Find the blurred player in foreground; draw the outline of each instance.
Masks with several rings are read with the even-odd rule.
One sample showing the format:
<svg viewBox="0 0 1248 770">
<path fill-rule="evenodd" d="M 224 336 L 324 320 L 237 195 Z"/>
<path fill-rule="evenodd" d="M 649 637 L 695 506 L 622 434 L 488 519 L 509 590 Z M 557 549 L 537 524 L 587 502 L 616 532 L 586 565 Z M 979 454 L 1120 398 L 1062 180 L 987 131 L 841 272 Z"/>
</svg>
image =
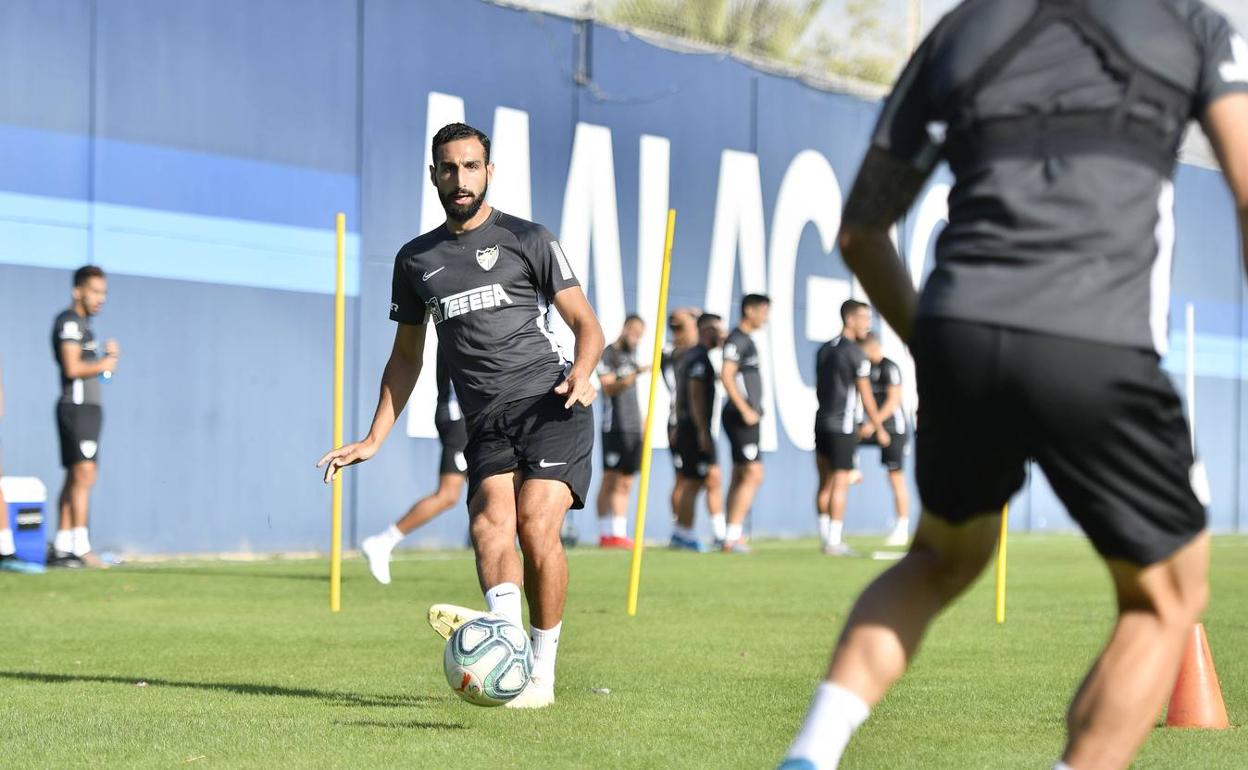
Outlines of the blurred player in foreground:
<svg viewBox="0 0 1248 770">
<path fill-rule="evenodd" d="M 633 480 L 640 467 L 642 447 L 642 421 L 636 386 L 637 377 L 649 371 L 649 366 L 639 365 L 636 357 L 637 347 L 645 330 L 645 324 L 639 315 L 629 315 L 617 340 L 605 348 L 598 369 L 598 374 L 603 393 L 601 430 L 604 473 L 598 496 L 597 507 L 600 534 L 599 545 L 603 548 L 633 548 L 633 542 L 627 535 L 627 508 Z"/>
<path fill-rule="evenodd" d="M 427 324 L 432 320 L 467 422 L 468 507 L 478 575 L 489 611 L 521 624 L 521 583 L 528 600 L 534 660 L 530 684 L 507 707 L 538 708 L 554 704 L 555 663 L 567 590 L 567 563 L 559 532 L 568 508 L 583 508 L 592 472 L 593 420 L 589 406 L 597 395 L 590 381 L 604 346 L 602 330 L 556 238 L 542 226 L 494 210 L 484 201 L 493 171 L 487 135 L 458 122 L 444 127 L 433 137 L 430 175 L 447 216 L 446 223 L 406 244 L 396 255 L 390 316 L 398 324 L 392 353 L 383 374 L 379 403 L 367 438 L 327 453 L 320 461 L 327 484 L 338 469 L 372 458 L 390 432 L 420 374 Z M 444 637 L 481 612 L 451 605 L 433 605 L 429 623 Z M 575 361 L 568 361 L 549 326 L 552 304 L 575 335 Z M 524 561 L 515 550 L 518 536 Z"/>
<path fill-rule="evenodd" d="M 416 502 L 400 519 L 385 530 L 362 541 L 360 550 L 368 562 L 371 573 L 378 582 L 388 585 L 391 581 L 390 564 L 394 548 L 409 534 L 456 504 L 462 492 L 467 465 L 464 453 L 467 441 L 463 415 L 443 355 L 437 355 L 437 403 L 435 409 L 435 424 L 441 446 L 438 487 L 433 493 Z"/>
<path fill-rule="evenodd" d="M 89 507 L 91 490 L 97 479 L 99 441 L 103 423 L 100 378 L 115 371 L 120 352 L 116 340 L 107 340 L 102 357 L 90 321 L 105 306 L 107 282 L 104 272 L 97 266 L 84 266 L 73 273 L 72 305 L 55 318 L 52 333 L 53 354 L 60 370 L 61 393 L 56 412 L 62 462 L 66 476 L 59 500 L 59 527 L 49 554 L 48 565 L 61 567 L 106 566 L 92 550 L 89 539 Z"/>
<path fill-rule="evenodd" d="M 869 333 L 861 342 L 862 351 L 871 364 L 869 380 L 877 412 L 882 420 L 883 429 L 888 435 L 888 445 L 880 447 L 882 464 L 886 470 L 895 505 L 895 518 L 893 526 L 885 542 L 887 546 L 905 546 L 909 538 L 909 493 L 904 472 L 904 462 L 908 440 L 908 426 L 902 403 L 903 396 L 901 368 L 893 361 L 885 357 L 878 336 Z M 862 427 L 862 445 L 880 446 L 879 436 L 872 423 L 866 420 Z"/>
<path fill-rule="evenodd" d="M 770 307 L 770 298 L 760 294 L 747 294 L 741 300 L 741 320 L 724 342 L 720 379 L 727 396 L 722 409 L 722 424 L 730 443 L 733 465 L 732 476 L 727 498 L 728 513 L 725 531 L 715 533 L 716 545 L 726 552 L 747 553 L 751 550 L 743 538 L 743 526 L 764 476 L 760 446 L 760 430 L 763 390 L 758 350 L 751 335 L 765 327 Z"/>
<path fill-rule="evenodd" d="M 1209 552 L 1202 468 L 1194 460 L 1180 402 L 1159 361 L 1168 336 L 1169 281 L 1175 234 L 1172 174 L 1187 121 L 1200 119 L 1217 153 L 1235 201 L 1244 245 L 1248 247 L 1248 45 L 1221 16 L 1196 0 L 1064 1 L 973 0 L 962 4 L 939 23 L 910 62 L 886 104 L 845 209 L 839 243 L 845 259 L 889 324 L 910 344 L 916 363 L 920 410 L 916 435 L 918 484 L 925 509 L 909 554 L 865 589 L 852 612 L 784 768 L 834 768 L 851 735 L 912 661 L 929 622 L 976 578 L 994 554 L 1001 508 L 1024 483 L 1024 463 L 1032 456 L 1105 561 L 1116 593 L 1117 619 L 1107 645 L 1073 698 L 1060 770 L 1112 770 L 1128 766 L 1153 725 L 1176 678 L 1182 644 L 1207 602 Z M 935 270 L 919 299 L 888 235 L 891 225 L 910 207 L 940 159 L 948 160 L 956 180 L 950 196 L 950 220 L 938 243 Z"/>
</svg>

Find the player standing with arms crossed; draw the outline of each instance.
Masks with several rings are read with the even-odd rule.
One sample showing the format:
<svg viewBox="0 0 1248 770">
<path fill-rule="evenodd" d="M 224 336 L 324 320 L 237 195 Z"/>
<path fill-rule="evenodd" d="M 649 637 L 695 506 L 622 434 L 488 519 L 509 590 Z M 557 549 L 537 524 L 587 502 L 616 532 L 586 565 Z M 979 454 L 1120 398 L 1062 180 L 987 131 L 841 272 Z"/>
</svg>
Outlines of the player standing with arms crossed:
<svg viewBox="0 0 1248 770">
<path fill-rule="evenodd" d="M 457 504 L 463 488 L 467 465 L 464 453 L 467 440 L 464 419 L 444 358 L 439 351 L 437 358 L 437 401 L 435 409 L 435 424 L 441 446 L 438 487 L 434 492 L 418 501 L 396 522 L 383 531 L 361 542 L 361 551 L 367 560 L 372 576 L 385 586 L 391 582 L 390 565 L 393 549 L 410 533 Z"/>
<path fill-rule="evenodd" d="M 599 380 L 605 397 L 602 401 L 602 445 L 604 472 L 597 503 L 600 532 L 599 547 L 610 549 L 631 549 L 634 543 L 627 536 L 626 512 L 633 480 L 640 467 L 642 447 L 642 421 L 636 389 L 636 379 L 649 370 L 649 366 L 639 365 L 636 357 L 637 347 L 645 330 L 645 323 L 640 316 L 634 314 L 627 317 L 619 338 L 605 348 L 598 369 Z"/>
<path fill-rule="evenodd" d="M 104 272 L 98 267 L 89 265 L 78 269 L 73 275 L 72 305 L 55 318 L 52 333 L 53 354 L 60 370 L 61 394 L 56 411 L 62 463 L 67 475 L 59 498 L 59 525 L 48 559 L 49 566 L 76 567 L 104 567 L 103 563 L 92 551 L 89 539 L 89 512 L 90 494 L 97 477 L 98 449 L 102 426 L 102 409 L 99 377 L 114 372 L 120 352 L 116 340 L 108 340 L 101 358 L 90 320 L 99 313 L 106 301 L 107 283 Z"/>
<path fill-rule="evenodd" d="M 910 344 L 916 363 L 920 410 L 916 435 L 918 483 L 925 510 L 908 555 L 864 590 L 848 619 L 828 669 L 784 768 L 834 768 L 850 737 L 913 659 L 928 624 L 976 578 L 994 554 L 1000 509 L 1024 483 L 1026 458 L 1033 457 L 1105 561 L 1116 593 L 1117 620 L 1108 643 L 1075 695 L 1067 714 L 1068 740 L 1058 770 L 1111 770 L 1127 767 L 1152 727 L 1175 680 L 1182 645 L 1207 602 L 1209 547 L 1200 468 L 1194 460 L 1180 402 L 1159 361 L 1168 337 L 1169 282 L 1175 234 L 1173 173 L 1183 132 L 1191 118 L 1202 122 L 1232 191 L 1248 259 L 1248 43 L 1218 14 L 1198 0 L 1059 1 L 971 0 L 944 17 L 913 57 L 887 102 L 846 206 L 839 243 L 847 263 L 893 328 Z M 950 195 L 950 220 L 937 246 L 936 267 L 919 298 L 888 234 L 943 157 L 957 180 Z"/>
<path fill-rule="evenodd" d="M 749 553 L 751 549 L 743 540 L 743 524 L 765 475 L 759 446 L 763 388 L 758 351 L 751 335 L 765 327 L 770 307 L 770 298 L 760 294 L 747 294 L 741 300 L 741 320 L 724 342 L 720 378 L 727 396 L 722 412 L 721 421 L 730 443 L 733 467 L 727 499 L 727 524 L 725 532 L 716 532 L 717 545 L 725 552 Z"/>
<path fill-rule="evenodd" d="M 420 373 L 427 325 L 432 320 L 467 422 L 468 508 L 479 581 L 489 610 L 521 625 L 520 584 L 528 599 L 534 660 L 532 678 L 523 693 L 506 705 L 515 708 L 541 708 L 554 703 L 555 662 L 567 589 L 567 563 L 559 533 L 566 510 L 583 507 L 592 471 L 593 419 L 589 406 L 597 394 L 589 382 L 604 345 L 602 330 L 556 238 L 544 228 L 494 209 L 484 202 L 492 174 L 488 135 L 463 123 L 445 125 L 433 138 L 430 175 L 447 215 L 446 223 L 406 244 L 396 255 L 390 316 L 398 324 L 392 353 L 383 374 L 378 406 L 367 438 L 327 453 L 319 462 L 327 484 L 340 468 L 370 459 L 377 452 L 402 410 Z M 430 609 L 429 622 L 444 638 L 479 612 L 449 605 L 436 605 Z M 552 304 L 575 335 L 575 360 L 569 363 L 549 326 Z M 518 536 L 524 562 L 514 547 Z"/>
</svg>

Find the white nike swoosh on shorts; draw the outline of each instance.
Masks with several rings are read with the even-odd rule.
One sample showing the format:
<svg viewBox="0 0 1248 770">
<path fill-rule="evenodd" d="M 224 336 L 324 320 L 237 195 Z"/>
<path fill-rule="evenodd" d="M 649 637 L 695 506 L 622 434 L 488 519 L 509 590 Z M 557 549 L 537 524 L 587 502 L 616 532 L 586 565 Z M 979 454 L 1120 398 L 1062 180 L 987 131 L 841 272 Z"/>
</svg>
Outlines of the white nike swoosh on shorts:
<svg viewBox="0 0 1248 770">
<path fill-rule="evenodd" d="M 568 464 L 565 462 L 548 462 L 543 459 L 539 463 L 539 468 L 549 468 Z"/>
</svg>

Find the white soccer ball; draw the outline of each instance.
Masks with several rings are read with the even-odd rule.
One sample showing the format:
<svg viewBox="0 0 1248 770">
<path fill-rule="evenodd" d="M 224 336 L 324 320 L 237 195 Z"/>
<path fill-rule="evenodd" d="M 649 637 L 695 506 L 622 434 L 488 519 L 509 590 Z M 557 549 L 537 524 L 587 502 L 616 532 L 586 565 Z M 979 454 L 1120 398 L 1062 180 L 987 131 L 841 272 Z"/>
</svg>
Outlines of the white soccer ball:
<svg viewBox="0 0 1248 770">
<path fill-rule="evenodd" d="M 464 623 L 448 638 L 444 655 L 444 669 L 448 684 L 463 699 L 477 706 L 499 706 L 515 698 L 528 683 L 532 668 L 532 655 L 528 636 L 520 626 L 496 615 L 487 615 Z"/>
</svg>

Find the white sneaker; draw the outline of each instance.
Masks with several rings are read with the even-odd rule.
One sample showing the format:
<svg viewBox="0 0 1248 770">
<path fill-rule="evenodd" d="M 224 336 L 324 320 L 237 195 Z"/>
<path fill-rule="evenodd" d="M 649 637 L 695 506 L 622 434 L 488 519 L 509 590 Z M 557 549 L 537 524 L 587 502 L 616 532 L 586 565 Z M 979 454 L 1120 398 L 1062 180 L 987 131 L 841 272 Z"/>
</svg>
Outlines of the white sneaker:
<svg viewBox="0 0 1248 770">
<path fill-rule="evenodd" d="M 427 620 L 432 629 L 444 639 L 448 639 L 459 627 L 471 620 L 490 614 L 485 611 L 476 610 L 452 604 L 435 604 L 430 607 L 427 614 Z"/>
<path fill-rule="evenodd" d="M 898 519 L 887 537 L 884 544 L 890 547 L 903 547 L 907 545 L 909 541 L 909 519 Z"/>
<path fill-rule="evenodd" d="M 392 549 L 378 536 L 372 536 L 364 539 L 361 543 L 360 549 L 362 554 L 368 561 L 370 573 L 380 584 L 387 585 L 391 583 L 390 564 Z"/>
<path fill-rule="evenodd" d="M 858 556 L 857 552 L 844 542 L 839 543 L 824 545 L 822 553 L 827 556 L 846 557 Z"/>
<path fill-rule="evenodd" d="M 554 704 L 555 698 L 553 681 L 548 681 L 535 676 L 529 680 L 524 690 L 512 700 L 504 704 L 506 708 L 527 709 L 543 708 Z"/>
</svg>

